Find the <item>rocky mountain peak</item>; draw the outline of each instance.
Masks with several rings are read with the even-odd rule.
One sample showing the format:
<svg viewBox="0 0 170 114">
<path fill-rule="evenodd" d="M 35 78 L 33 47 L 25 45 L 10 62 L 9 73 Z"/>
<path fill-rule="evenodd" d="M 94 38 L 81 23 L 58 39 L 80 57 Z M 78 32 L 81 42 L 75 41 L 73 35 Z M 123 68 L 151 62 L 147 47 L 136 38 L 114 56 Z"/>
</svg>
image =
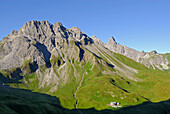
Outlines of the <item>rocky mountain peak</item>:
<svg viewBox="0 0 170 114">
<path fill-rule="evenodd" d="M 39 37 L 39 35 L 44 36 L 44 37 L 51 36 L 53 34 L 51 26 L 49 22 L 47 21 L 29 21 L 25 24 L 24 25 L 24 26 L 20 28 L 20 31 L 19 29 L 18 34 L 23 35 L 25 35 L 35 37 Z"/>
<path fill-rule="evenodd" d="M 104 44 L 99 38 L 98 38 L 94 35 L 90 37 L 94 40 L 93 41 L 99 44 L 105 45 Z"/>
<path fill-rule="evenodd" d="M 93 39 L 95 39 L 98 38 L 94 35 L 90 37 Z"/>
<path fill-rule="evenodd" d="M 105 48 L 106 46 L 109 50 L 114 51 L 112 50 L 114 46 L 114 50 L 117 46 L 117 43 L 114 38 L 115 37 L 111 36 L 107 43 L 105 44 Z"/>
<path fill-rule="evenodd" d="M 41 25 L 47 25 L 47 26 L 51 24 L 47 21 L 40 21 L 32 20 L 34 21 L 29 21 L 25 23 L 23 27 L 20 28 L 26 28 L 36 26 L 34 27 L 39 27 Z"/>
<path fill-rule="evenodd" d="M 81 32 L 80 28 L 76 27 L 73 27 L 69 29 L 73 31 L 76 32 Z"/>
<path fill-rule="evenodd" d="M 154 50 L 149 53 L 153 54 L 157 54 L 157 52 L 158 51 Z"/>
<path fill-rule="evenodd" d="M 14 30 L 13 30 L 10 35 L 10 36 L 13 35 L 18 35 L 18 31 Z"/>
<path fill-rule="evenodd" d="M 112 36 L 111 36 L 108 42 L 109 43 L 113 44 L 117 44 L 117 42 L 116 42 L 114 37 Z"/>
<path fill-rule="evenodd" d="M 64 27 L 62 23 L 60 22 L 56 23 L 54 23 L 53 26 L 56 27 Z"/>
</svg>

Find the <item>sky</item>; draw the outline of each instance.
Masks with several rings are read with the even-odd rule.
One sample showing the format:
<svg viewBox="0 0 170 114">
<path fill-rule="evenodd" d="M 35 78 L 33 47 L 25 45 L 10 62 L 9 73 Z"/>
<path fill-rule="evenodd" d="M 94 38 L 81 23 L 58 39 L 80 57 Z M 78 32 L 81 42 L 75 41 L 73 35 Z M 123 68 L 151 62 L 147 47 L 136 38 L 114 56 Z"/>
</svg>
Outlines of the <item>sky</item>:
<svg viewBox="0 0 170 114">
<path fill-rule="evenodd" d="M 105 43 L 108 41 L 111 36 L 113 36 L 117 42 L 121 44 L 140 51 L 145 50 L 143 51 L 149 52 L 155 50 L 159 53 L 170 53 L 170 0 L 0 0 L 0 41 L 4 37 L 11 33 L 12 30 L 18 30 L 28 21 L 36 20 L 40 21 L 45 20 L 49 21 L 52 24 L 57 22 L 61 22 L 66 28 L 78 27 L 90 37 L 94 35 Z"/>
</svg>

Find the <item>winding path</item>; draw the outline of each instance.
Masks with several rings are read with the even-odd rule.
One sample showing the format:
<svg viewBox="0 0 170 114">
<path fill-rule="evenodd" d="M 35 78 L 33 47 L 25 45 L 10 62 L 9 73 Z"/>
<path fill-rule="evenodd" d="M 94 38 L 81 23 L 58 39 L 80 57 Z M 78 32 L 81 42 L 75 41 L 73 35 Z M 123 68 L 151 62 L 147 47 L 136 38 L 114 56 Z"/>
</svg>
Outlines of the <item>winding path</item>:
<svg viewBox="0 0 170 114">
<path fill-rule="evenodd" d="M 84 78 L 85 72 L 85 70 L 83 66 L 83 71 L 84 71 L 80 82 L 76 89 L 75 93 L 73 94 L 75 95 L 73 95 L 76 100 L 75 108 L 81 113 L 79 114 L 83 114 L 84 113 L 77 108 L 78 102 L 78 100 L 76 96 L 78 89 L 80 88 Z"/>
</svg>

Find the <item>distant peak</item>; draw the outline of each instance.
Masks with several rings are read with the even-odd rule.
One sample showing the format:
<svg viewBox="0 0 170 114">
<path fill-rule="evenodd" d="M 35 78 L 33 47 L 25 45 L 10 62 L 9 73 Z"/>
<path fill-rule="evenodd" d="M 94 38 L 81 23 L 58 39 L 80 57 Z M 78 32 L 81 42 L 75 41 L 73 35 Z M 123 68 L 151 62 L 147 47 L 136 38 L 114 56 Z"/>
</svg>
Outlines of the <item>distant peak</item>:
<svg viewBox="0 0 170 114">
<path fill-rule="evenodd" d="M 61 22 L 59 22 L 57 23 L 61 26 L 63 26 Z"/>
<path fill-rule="evenodd" d="M 140 53 L 145 53 L 143 49 Z"/>
<path fill-rule="evenodd" d="M 117 45 L 117 42 L 116 42 L 114 37 L 112 36 L 111 36 L 108 42 L 109 43 L 116 43 Z"/>
<path fill-rule="evenodd" d="M 70 27 L 70 30 L 77 31 L 81 32 L 80 28 L 76 27 L 72 27 L 71 29 Z"/>
<path fill-rule="evenodd" d="M 115 41 L 115 38 L 112 36 L 109 38 L 114 41 Z"/>
<path fill-rule="evenodd" d="M 60 22 L 52 24 L 55 26 L 58 26 L 63 27 L 63 24 Z"/>
<path fill-rule="evenodd" d="M 93 39 L 95 39 L 98 38 L 94 35 L 90 37 Z"/>
<path fill-rule="evenodd" d="M 13 30 L 10 35 L 17 35 L 18 33 L 18 31 L 14 30 Z"/>
<path fill-rule="evenodd" d="M 94 40 L 101 41 L 101 40 L 94 35 L 90 37 Z"/>
<path fill-rule="evenodd" d="M 94 35 L 92 37 L 91 35 L 91 39 L 95 42 L 99 42 L 97 43 L 104 45 L 104 43 L 98 38 Z"/>
<path fill-rule="evenodd" d="M 157 52 L 158 51 L 154 50 L 149 53 L 153 54 L 157 54 Z"/>
</svg>

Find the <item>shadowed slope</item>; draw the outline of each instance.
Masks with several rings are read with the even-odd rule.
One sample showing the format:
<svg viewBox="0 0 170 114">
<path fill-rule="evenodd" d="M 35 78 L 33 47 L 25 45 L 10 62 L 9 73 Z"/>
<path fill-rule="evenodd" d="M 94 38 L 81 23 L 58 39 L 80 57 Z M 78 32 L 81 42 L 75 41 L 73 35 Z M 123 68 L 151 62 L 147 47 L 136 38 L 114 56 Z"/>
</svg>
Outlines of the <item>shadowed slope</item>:
<svg viewBox="0 0 170 114">
<path fill-rule="evenodd" d="M 44 114 L 48 113 L 53 114 L 63 113 L 61 114 L 70 113 L 78 114 L 81 112 L 80 111 L 84 113 L 93 114 L 97 113 L 102 114 L 108 113 L 117 114 L 129 114 L 133 113 L 144 114 L 148 113 L 150 114 L 154 113 L 155 114 L 166 114 L 170 113 L 170 100 L 165 101 L 157 103 L 148 102 L 135 106 L 131 106 L 119 109 L 115 111 L 111 110 L 111 108 L 108 110 L 104 110 L 98 111 L 94 109 L 78 110 L 69 110 L 64 108 L 60 106 L 60 102 L 59 102 L 58 98 L 44 94 L 37 93 L 26 90 L 18 89 L 16 89 L 8 87 L 8 89 L 1 86 L 0 87 L 0 93 L 1 91 L 0 98 L 0 112 L 1 114 L 6 113 L 15 114 L 19 113 L 20 114 L 31 114 L 29 113 L 36 114 Z"/>
</svg>

